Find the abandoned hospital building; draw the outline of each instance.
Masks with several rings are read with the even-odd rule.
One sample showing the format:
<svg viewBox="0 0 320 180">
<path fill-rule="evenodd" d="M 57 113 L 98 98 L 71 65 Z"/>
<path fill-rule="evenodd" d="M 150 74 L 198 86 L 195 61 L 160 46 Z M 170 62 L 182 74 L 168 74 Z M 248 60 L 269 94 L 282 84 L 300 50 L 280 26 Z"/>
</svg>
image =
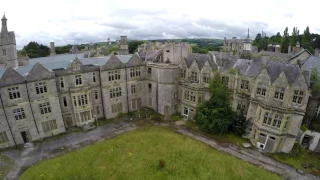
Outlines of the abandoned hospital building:
<svg viewBox="0 0 320 180">
<path fill-rule="evenodd" d="M 215 72 L 219 72 L 223 82 L 232 92 L 232 108 L 244 110 L 244 114 L 249 122 L 246 136 L 257 147 L 266 152 L 289 152 L 297 140 L 302 122 L 309 112 L 313 114 L 319 111 L 317 99 L 311 100 L 310 70 L 314 67 L 320 69 L 320 58 L 297 46 L 291 48 L 290 54 L 284 54 L 277 51 L 275 47 L 269 51 L 259 52 L 251 44 L 251 40 L 248 36 L 240 41 L 236 39 L 224 40 L 223 51 L 204 54 L 192 53 L 192 47 L 185 43 L 146 43 L 139 46 L 137 52 L 129 55 L 127 36 L 121 36 L 119 53 L 96 57 L 84 56 L 85 52 L 56 55 L 54 43 L 50 43 L 51 56 L 31 59 L 27 58 L 17 58 L 15 34 L 7 30 L 7 20 L 4 15 L 2 21 L 0 49 L 0 148 L 5 148 L 59 134 L 64 132 L 71 127 L 94 123 L 95 119 L 107 119 L 115 117 L 121 112 L 126 113 L 147 107 L 166 116 L 176 113 L 183 115 L 185 119 L 192 120 L 195 114 L 197 104 L 210 98 L 208 87 L 209 80 Z M 273 60 L 276 55 L 284 60 Z M 313 149 L 320 149 L 319 145 Z"/>
</svg>

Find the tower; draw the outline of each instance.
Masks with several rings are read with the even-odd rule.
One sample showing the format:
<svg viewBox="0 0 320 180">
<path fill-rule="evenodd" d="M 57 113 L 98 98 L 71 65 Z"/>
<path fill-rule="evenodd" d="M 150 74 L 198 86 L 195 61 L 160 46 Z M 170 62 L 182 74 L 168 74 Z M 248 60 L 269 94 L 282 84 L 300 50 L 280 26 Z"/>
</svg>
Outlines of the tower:
<svg viewBox="0 0 320 180">
<path fill-rule="evenodd" d="M 244 39 L 244 43 L 243 43 L 244 45 L 243 50 L 240 55 L 240 58 L 245 59 L 251 59 L 252 57 L 253 52 L 252 54 L 251 44 L 251 40 L 249 36 L 249 30 L 248 28 L 248 33 L 246 38 Z"/>
<path fill-rule="evenodd" d="M 7 19 L 5 15 L 6 14 L 4 14 L 1 20 L 2 21 L 2 25 L 0 35 L 1 39 L 0 40 L 0 66 L 5 67 L 9 66 L 10 67 L 16 67 L 18 66 L 17 55 L 16 46 L 15 33 L 12 31 L 9 32 L 7 26 Z"/>
<path fill-rule="evenodd" d="M 121 37 L 120 42 L 120 46 L 119 55 L 125 55 L 129 54 L 129 52 L 127 40 L 127 36 L 121 36 L 120 39 Z"/>
<path fill-rule="evenodd" d="M 2 21 L 2 25 L 1 34 L 3 36 L 7 36 L 8 35 L 7 22 L 7 18 L 5 16 L 5 14 L 4 14 L 1 20 Z"/>
<path fill-rule="evenodd" d="M 52 56 L 56 55 L 54 42 L 50 42 L 50 56 Z"/>
</svg>

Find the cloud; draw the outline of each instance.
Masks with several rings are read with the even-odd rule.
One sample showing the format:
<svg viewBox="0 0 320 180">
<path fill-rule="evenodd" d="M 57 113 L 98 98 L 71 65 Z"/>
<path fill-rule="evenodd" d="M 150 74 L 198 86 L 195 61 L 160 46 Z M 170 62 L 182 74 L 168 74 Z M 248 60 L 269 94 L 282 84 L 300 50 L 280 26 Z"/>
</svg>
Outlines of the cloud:
<svg viewBox="0 0 320 180">
<path fill-rule="evenodd" d="M 181 1 L 163 0 L 160 2 L 154 2 L 147 0 L 137 0 L 133 1 L 123 0 L 111 1 L 113 0 L 72 0 L 68 1 L 64 0 L 57 0 L 49 5 L 40 0 L 1 0 L 0 14 L 5 11 L 8 19 L 8 25 L 10 31 L 14 30 L 16 34 L 17 48 L 20 49 L 31 41 L 35 41 L 44 44 L 49 45 L 50 40 L 54 40 L 56 45 L 76 44 L 106 41 L 108 37 L 112 40 L 119 40 L 121 35 L 127 35 L 129 40 L 135 40 L 175 38 L 221 38 L 225 37 L 230 38 L 235 36 L 239 38 L 243 38 L 247 36 L 247 29 L 250 28 L 250 37 L 254 38 L 257 33 L 266 32 L 268 36 L 283 31 L 286 26 L 289 27 L 290 32 L 294 26 L 302 32 L 308 25 L 312 33 L 320 33 L 320 25 L 310 17 L 314 16 L 309 12 L 317 12 L 316 6 L 310 6 L 308 10 L 304 10 L 299 3 L 293 3 L 288 0 L 270 0 L 261 7 L 255 0 L 249 0 L 245 2 L 234 0 L 228 0 L 212 3 L 206 0 L 198 0 L 195 2 L 184 1 L 182 5 Z M 310 4 L 318 2 L 314 0 L 311 0 Z"/>
</svg>

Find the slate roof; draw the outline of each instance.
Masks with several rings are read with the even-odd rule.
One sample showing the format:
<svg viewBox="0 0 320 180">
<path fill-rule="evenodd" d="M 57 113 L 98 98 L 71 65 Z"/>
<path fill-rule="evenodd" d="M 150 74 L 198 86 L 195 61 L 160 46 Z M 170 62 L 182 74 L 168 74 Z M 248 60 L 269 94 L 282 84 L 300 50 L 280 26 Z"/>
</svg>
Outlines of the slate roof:
<svg viewBox="0 0 320 180">
<path fill-rule="evenodd" d="M 14 69 L 10 67 L 9 66 L 3 74 L 0 80 L 0 86 L 4 87 L 5 86 L 9 86 L 17 84 L 21 84 L 25 82 L 24 77 L 14 70 Z"/>
<path fill-rule="evenodd" d="M 233 69 L 237 72 L 239 72 L 239 74 L 248 76 L 253 77 L 257 76 L 260 73 L 264 66 L 263 60 L 261 59 L 250 60 L 244 59 L 239 59 L 232 65 Z"/>
<path fill-rule="evenodd" d="M 305 49 L 301 50 L 301 51 L 297 53 L 288 60 L 289 61 L 294 58 L 305 52 L 307 52 L 311 57 L 312 54 L 306 49 Z"/>
<path fill-rule="evenodd" d="M 270 61 L 266 66 L 266 68 L 270 76 L 271 80 L 271 82 L 274 82 L 281 73 L 284 72 L 289 84 L 290 85 L 294 83 L 295 81 L 299 76 L 302 73 L 300 67 L 297 65 L 293 64 L 281 63 L 283 62 Z"/>
<path fill-rule="evenodd" d="M 320 57 L 316 56 L 310 56 L 310 57 L 303 61 L 302 64 L 302 68 L 303 70 L 307 70 L 311 72 L 313 68 L 316 68 L 317 69 L 319 78 L 320 78 Z"/>
<path fill-rule="evenodd" d="M 263 56 L 276 57 L 281 59 L 281 61 L 285 61 L 289 59 L 289 55 L 286 53 L 275 52 L 269 51 L 261 51 L 257 54 Z"/>
<path fill-rule="evenodd" d="M 217 65 L 215 63 L 213 59 L 213 55 L 211 54 L 203 54 L 193 53 L 191 54 L 186 58 L 185 59 L 186 64 L 188 68 L 191 66 L 194 61 L 196 61 L 196 63 L 197 63 L 200 70 L 202 69 L 206 61 L 208 61 L 208 62 L 213 69 L 215 70 L 217 69 Z"/>
<path fill-rule="evenodd" d="M 28 82 L 40 80 L 45 79 L 50 79 L 55 78 L 55 76 L 53 72 L 51 72 L 44 67 L 39 63 L 35 64 L 34 66 L 26 77 L 26 79 Z"/>
<path fill-rule="evenodd" d="M 110 59 L 109 59 L 105 65 L 101 66 L 101 70 L 107 70 L 112 69 L 123 68 L 125 67 L 123 63 L 114 55 L 111 55 Z"/>
</svg>

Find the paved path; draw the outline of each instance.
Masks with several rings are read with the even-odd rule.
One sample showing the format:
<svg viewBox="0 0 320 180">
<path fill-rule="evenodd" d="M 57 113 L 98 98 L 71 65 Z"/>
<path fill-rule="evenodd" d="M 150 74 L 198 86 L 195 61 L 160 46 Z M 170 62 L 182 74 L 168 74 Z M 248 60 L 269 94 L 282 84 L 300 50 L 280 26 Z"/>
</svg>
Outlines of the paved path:
<svg viewBox="0 0 320 180">
<path fill-rule="evenodd" d="M 120 122 L 118 123 L 111 123 L 93 130 L 86 133 L 82 132 L 74 132 L 60 138 L 44 142 L 39 145 L 27 144 L 28 147 L 24 148 L 22 151 L 16 150 L 12 150 L 4 152 L 8 157 L 15 162 L 13 169 L 6 177 L 6 179 L 17 179 L 21 172 L 21 168 L 30 166 L 44 159 L 53 157 L 59 154 L 65 153 L 72 150 L 83 147 L 96 141 L 102 141 L 108 138 L 113 137 L 119 134 L 130 131 L 135 130 L 138 126 L 131 122 Z M 285 179 L 300 180 L 314 180 L 318 178 L 310 174 L 306 174 L 302 175 L 297 173 L 295 169 L 291 167 L 273 160 L 263 155 L 259 151 L 240 148 L 236 146 L 230 145 L 227 147 L 223 147 L 216 143 L 215 141 L 204 136 L 190 131 L 181 126 L 177 126 L 172 123 L 155 123 L 155 125 L 162 126 L 171 126 L 175 131 L 207 144 L 216 149 L 230 154 L 250 163 L 261 166 L 270 171 L 282 175 Z"/>
</svg>

